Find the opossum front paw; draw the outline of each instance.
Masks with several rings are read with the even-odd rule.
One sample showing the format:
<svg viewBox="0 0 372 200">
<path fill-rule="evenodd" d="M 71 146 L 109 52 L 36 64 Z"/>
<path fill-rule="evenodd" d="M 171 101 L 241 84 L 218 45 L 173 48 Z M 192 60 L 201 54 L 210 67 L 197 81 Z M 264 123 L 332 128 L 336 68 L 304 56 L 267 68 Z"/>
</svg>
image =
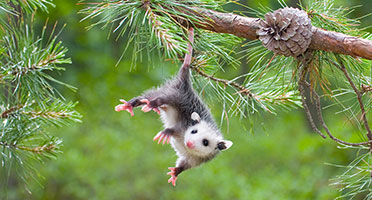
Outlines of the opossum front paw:
<svg viewBox="0 0 372 200">
<path fill-rule="evenodd" d="M 129 103 L 126 101 L 122 99 L 120 99 L 120 103 L 121 102 L 124 104 L 120 104 L 115 107 L 115 111 L 119 112 L 120 111 L 124 110 L 128 111 L 131 115 L 132 116 L 134 116 L 133 110 L 133 106 Z"/>
<path fill-rule="evenodd" d="M 169 175 L 171 175 L 171 178 L 168 179 L 168 183 L 172 183 L 173 186 L 176 186 L 176 182 L 177 178 L 176 173 L 176 168 L 174 167 L 170 167 L 167 169 L 172 170 L 166 174 Z"/>
<path fill-rule="evenodd" d="M 153 141 L 154 141 L 158 140 L 158 144 L 160 144 L 162 141 L 163 139 L 163 144 L 167 143 L 168 144 L 169 144 L 171 136 L 165 129 L 164 131 L 160 131 L 153 139 Z"/>
<path fill-rule="evenodd" d="M 142 111 L 147 112 L 151 111 L 152 110 L 158 113 L 159 115 L 160 113 L 160 112 L 159 108 L 151 106 L 151 102 L 147 99 L 143 99 L 139 101 L 141 102 L 147 104 L 142 107 Z"/>
</svg>

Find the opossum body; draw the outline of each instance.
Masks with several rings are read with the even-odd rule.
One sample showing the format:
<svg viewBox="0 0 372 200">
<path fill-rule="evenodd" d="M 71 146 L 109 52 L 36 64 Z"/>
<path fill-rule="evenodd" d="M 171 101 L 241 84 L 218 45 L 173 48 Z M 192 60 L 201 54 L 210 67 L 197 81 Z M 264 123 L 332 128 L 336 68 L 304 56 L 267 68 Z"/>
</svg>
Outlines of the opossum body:
<svg viewBox="0 0 372 200">
<path fill-rule="evenodd" d="M 159 143 L 170 143 L 175 150 L 178 157 L 175 167 L 170 167 L 171 172 L 167 173 L 172 176 L 168 181 L 175 185 L 177 177 L 182 171 L 195 167 L 215 157 L 221 150 L 225 150 L 231 147 L 232 142 L 224 139 L 213 118 L 209 110 L 199 97 L 192 87 L 189 68 L 191 61 L 192 47 L 189 43 L 188 53 L 185 57 L 184 62 L 177 76 L 173 79 L 166 82 L 163 86 L 144 92 L 143 95 L 136 97 L 127 102 L 124 100 L 119 100 L 123 103 L 115 107 L 115 111 L 127 110 L 133 117 L 133 107 L 142 106 L 142 111 L 147 112 L 153 110 L 160 114 L 160 117 L 164 125 L 164 130 L 160 131 L 153 139 Z M 193 44 L 193 29 L 189 29 L 189 41 Z"/>
</svg>

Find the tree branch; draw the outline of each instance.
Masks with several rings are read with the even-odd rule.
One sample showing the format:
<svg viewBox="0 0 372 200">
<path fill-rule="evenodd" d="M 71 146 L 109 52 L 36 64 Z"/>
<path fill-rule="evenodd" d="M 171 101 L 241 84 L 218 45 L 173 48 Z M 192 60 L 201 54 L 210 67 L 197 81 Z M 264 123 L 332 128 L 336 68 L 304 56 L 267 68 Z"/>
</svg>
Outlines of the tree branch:
<svg viewBox="0 0 372 200">
<path fill-rule="evenodd" d="M 361 110 L 363 123 L 365 128 L 367 131 L 367 136 L 369 140 L 372 140 L 372 133 L 370 128 L 366 117 L 366 113 L 365 108 L 363 103 L 362 98 L 363 93 L 357 89 L 355 85 L 351 79 L 348 73 L 346 68 L 343 64 L 341 60 L 339 60 L 340 65 L 334 62 L 334 61 L 328 60 L 345 74 L 344 75 L 348 81 L 349 83 L 356 95 L 358 100 L 359 106 Z M 371 147 L 372 149 L 372 146 Z"/>
<path fill-rule="evenodd" d="M 323 128 L 331 139 L 339 143 L 351 146 L 353 146 L 370 145 L 372 141 L 368 136 L 368 140 L 370 141 L 358 143 L 352 143 L 341 140 L 335 137 L 330 131 L 323 118 L 322 113 L 322 109 L 320 101 L 320 97 L 317 93 L 313 87 L 311 87 L 310 83 L 306 82 L 305 78 L 307 73 L 306 70 L 307 70 L 306 65 L 309 64 L 305 61 L 302 61 L 302 65 L 299 70 L 299 79 L 298 84 L 301 96 L 304 109 L 307 115 L 308 120 L 310 123 L 314 131 L 315 131 L 319 134 L 324 138 L 325 137 L 321 132 L 316 126 L 314 122 L 307 104 L 305 100 L 304 87 L 306 87 L 311 90 L 312 95 L 312 99 L 315 101 L 316 111 L 319 118 L 319 120 Z"/>
<path fill-rule="evenodd" d="M 227 13 L 223 13 L 215 11 L 197 8 L 194 7 L 192 12 L 196 15 L 204 18 L 205 23 L 196 24 L 197 27 L 219 33 L 226 33 L 253 40 L 258 39 L 256 32 L 259 28 L 258 24 L 260 19 L 240 16 L 235 14 Z M 349 55 L 356 57 L 361 57 L 367 59 L 372 60 L 372 41 L 336 32 L 324 30 L 313 26 L 313 32 L 310 49 L 316 50 L 320 50 Z"/>
<path fill-rule="evenodd" d="M 184 16 L 166 13 L 174 19 L 176 23 L 179 23 L 186 27 L 191 21 L 196 27 L 218 33 L 225 33 L 252 40 L 258 39 L 257 29 L 259 31 L 259 23 L 261 19 L 259 18 L 246 17 L 231 13 L 225 13 L 194 6 L 188 7 L 170 7 L 164 6 L 162 10 L 168 10 L 166 9 L 176 10 L 185 14 Z M 354 57 L 359 57 L 372 60 L 372 41 L 336 32 L 324 30 L 313 26 L 312 29 L 313 34 L 311 38 L 311 42 L 309 48 L 311 50 L 320 50 L 353 56 Z M 117 4 L 125 4 L 125 2 L 119 1 L 112 1 L 114 2 L 96 3 L 89 3 L 95 5 L 96 5 L 85 11 L 89 15 L 82 20 L 88 18 L 93 18 L 103 13 L 103 10 L 111 5 L 117 6 Z M 142 1 L 142 6 L 145 10 L 147 7 L 151 7 L 151 1 Z M 150 14 L 150 19 L 154 21 L 154 16 Z M 195 16 L 191 18 L 186 18 L 185 16 Z M 112 23 L 112 21 L 107 21 L 107 23 Z M 106 20 L 104 20 L 99 23 L 102 23 Z M 120 16 L 117 17 L 121 20 Z"/>
<path fill-rule="evenodd" d="M 330 131 L 323 118 L 322 113 L 322 108 L 320 102 L 320 98 L 319 96 L 314 89 L 314 88 L 311 87 L 309 83 L 305 82 L 304 84 L 310 89 L 311 89 L 312 93 L 315 98 L 313 98 L 315 101 L 316 109 L 319 119 L 320 122 L 322 126 L 330 138 L 335 141 L 343 144 L 353 146 L 368 145 L 370 144 L 372 140 L 370 138 L 368 142 L 354 143 L 345 142 L 345 141 L 339 139 L 332 135 Z"/>
<path fill-rule="evenodd" d="M 44 152 L 50 152 L 56 149 L 56 145 L 52 144 L 46 144 L 42 146 L 32 147 L 19 146 L 15 144 L 8 144 L 10 143 L 0 141 L 0 146 L 2 146 L 8 148 L 14 149 L 18 149 L 26 151 L 33 153 L 40 154 Z"/>
<path fill-rule="evenodd" d="M 312 129 L 321 136 L 321 137 L 326 138 L 326 137 L 316 126 L 312 116 L 309 108 L 306 102 L 306 99 L 304 89 L 303 83 L 301 82 L 299 82 L 303 80 L 301 80 L 299 81 L 298 85 L 301 97 L 303 107 L 306 114 L 308 120 L 310 124 Z"/>
<path fill-rule="evenodd" d="M 202 9 L 194 7 L 192 12 L 196 15 L 203 18 L 203 23 L 196 24 L 197 27 L 208 30 L 218 33 L 226 33 L 236 35 L 236 36 L 253 40 L 258 39 L 256 32 L 259 28 L 259 23 L 260 19 L 258 18 L 245 17 L 230 13 L 224 13 L 211 10 Z"/>
</svg>

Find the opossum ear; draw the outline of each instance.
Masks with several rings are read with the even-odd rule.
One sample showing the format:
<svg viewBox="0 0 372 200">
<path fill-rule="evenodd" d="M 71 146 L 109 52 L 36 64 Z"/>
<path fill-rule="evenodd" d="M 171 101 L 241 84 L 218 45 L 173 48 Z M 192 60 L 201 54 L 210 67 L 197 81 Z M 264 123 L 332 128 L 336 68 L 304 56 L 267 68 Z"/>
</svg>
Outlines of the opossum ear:
<svg viewBox="0 0 372 200">
<path fill-rule="evenodd" d="M 200 122 L 200 116 L 195 112 L 194 111 L 191 115 L 191 120 L 192 118 L 193 122 L 192 124 L 194 125 Z"/>
<path fill-rule="evenodd" d="M 217 144 L 217 148 L 220 150 L 226 150 L 230 148 L 233 144 L 233 142 L 228 140 L 224 140 L 222 141 Z"/>
</svg>

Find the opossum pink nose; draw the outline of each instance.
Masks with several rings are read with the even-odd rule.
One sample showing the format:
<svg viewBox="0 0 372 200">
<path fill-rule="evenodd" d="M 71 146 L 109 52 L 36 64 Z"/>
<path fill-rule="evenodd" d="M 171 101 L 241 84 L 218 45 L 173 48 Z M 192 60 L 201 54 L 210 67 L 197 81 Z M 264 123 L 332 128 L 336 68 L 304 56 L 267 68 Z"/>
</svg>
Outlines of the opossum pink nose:
<svg viewBox="0 0 372 200">
<path fill-rule="evenodd" d="M 194 148 L 194 143 L 190 141 L 189 140 L 186 144 L 188 148 L 192 148 L 190 149 Z"/>
</svg>

